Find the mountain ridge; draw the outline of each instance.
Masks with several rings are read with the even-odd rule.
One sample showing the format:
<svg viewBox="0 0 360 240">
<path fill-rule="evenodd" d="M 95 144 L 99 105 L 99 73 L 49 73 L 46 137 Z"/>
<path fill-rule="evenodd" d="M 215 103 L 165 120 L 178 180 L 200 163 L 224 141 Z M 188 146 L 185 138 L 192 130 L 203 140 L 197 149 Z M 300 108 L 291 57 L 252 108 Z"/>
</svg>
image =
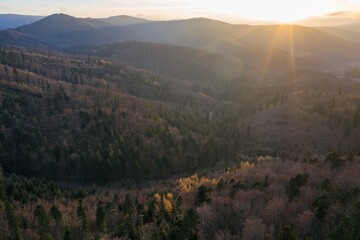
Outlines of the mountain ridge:
<svg viewBox="0 0 360 240">
<path fill-rule="evenodd" d="M 17 45 L 32 45 L 28 42 L 40 42 L 36 46 L 46 45 L 51 48 L 68 51 L 81 46 L 97 46 L 125 41 L 135 41 L 167 44 L 191 48 L 202 49 L 210 52 L 237 57 L 243 60 L 250 55 L 242 54 L 250 49 L 264 49 L 263 58 L 271 62 L 275 51 L 283 51 L 292 58 L 296 57 L 305 61 L 317 61 L 324 70 L 337 70 L 348 64 L 356 63 L 360 54 L 360 45 L 345 38 L 314 28 L 297 25 L 236 25 L 216 20 L 204 18 L 194 18 L 181 20 L 163 21 L 153 21 L 121 15 L 103 19 L 89 18 L 78 18 L 63 14 L 53 14 L 34 23 L 16 28 L 14 31 L 25 35 L 16 41 Z M 3 37 L 0 42 L 6 45 L 13 40 Z"/>
<path fill-rule="evenodd" d="M 30 15 L 12 14 L 0 14 L 0 30 L 5 29 L 12 29 L 23 25 L 30 24 L 43 18 L 43 16 Z"/>
</svg>

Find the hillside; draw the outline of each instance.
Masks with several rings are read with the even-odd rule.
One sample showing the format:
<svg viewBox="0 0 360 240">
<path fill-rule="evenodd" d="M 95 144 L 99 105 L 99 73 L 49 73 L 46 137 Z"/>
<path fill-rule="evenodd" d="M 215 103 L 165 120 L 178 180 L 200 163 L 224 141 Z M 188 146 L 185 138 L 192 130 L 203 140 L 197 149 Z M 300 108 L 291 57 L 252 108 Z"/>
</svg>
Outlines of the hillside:
<svg viewBox="0 0 360 240">
<path fill-rule="evenodd" d="M 220 83 L 208 81 L 196 87 L 190 82 L 179 81 L 99 58 L 66 58 L 60 55 L 3 50 L 1 54 L 1 62 L 7 65 L 1 65 L 1 131 L 1 163 L 5 174 L 15 173 L 27 176 L 45 177 L 60 180 L 66 175 L 69 182 L 79 182 L 140 181 L 144 179 L 162 177 L 203 166 L 214 165 L 215 161 L 209 162 L 205 159 L 206 153 L 203 148 L 216 148 L 213 141 L 226 136 L 212 136 L 210 129 L 215 129 L 219 126 L 208 123 L 208 111 L 217 105 L 220 109 L 226 105 L 215 99 L 222 97 L 220 88 L 217 92 L 212 92 Z M 193 145 L 182 145 L 183 139 L 193 139 Z M 184 161 L 185 156 L 194 158 L 194 162 Z M 67 171 L 73 163 L 77 166 L 71 172 Z M 219 152 L 219 157 L 229 153 Z M 19 153 L 12 156 L 11 151 Z M 202 91 L 209 91 L 208 96 Z M 99 168 L 104 169 L 101 175 Z M 24 164 L 26 160 L 30 165 Z"/>
<path fill-rule="evenodd" d="M 5 29 L 11 29 L 24 25 L 30 24 L 35 22 L 43 18 L 42 16 L 31 16 L 27 15 L 9 14 L 0 14 L 0 30 Z"/>
<path fill-rule="evenodd" d="M 115 59 L 136 67 L 148 70 L 160 74 L 174 77 L 180 79 L 201 80 L 205 79 L 214 80 L 230 80 L 240 77 L 240 73 L 242 72 L 242 62 L 234 58 L 225 57 L 219 54 L 210 53 L 202 50 L 194 49 L 163 44 L 159 44 L 131 41 L 124 42 L 100 46 L 84 52 L 84 53 L 101 57 L 105 57 Z"/>
<path fill-rule="evenodd" d="M 132 40 L 168 44 L 201 49 L 211 52 L 231 56 L 235 55 L 244 63 L 248 57 L 260 51 L 264 52 L 263 58 L 267 59 L 271 55 L 269 62 L 291 62 L 293 57 L 304 69 L 315 64 L 323 70 L 338 72 L 350 64 L 357 64 L 360 51 L 360 45 L 356 43 L 356 35 L 342 34 L 329 33 L 319 29 L 293 25 L 273 25 L 265 26 L 233 25 L 214 20 L 201 18 L 171 21 L 158 21 L 154 22 L 125 16 L 120 16 L 103 19 L 81 19 L 62 14 L 56 14 L 47 17 L 35 23 L 17 28 L 16 31 L 25 34 L 29 38 L 46 44 L 50 47 L 57 49 L 70 51 L 76 47 L 88 45 L 100 45 L 128 40 Z M 2 44 L 8 44 L 9 40 L 3 39 Z M 281 56 L 280 52 L 284 52 L 288 57 Z"/>
<path fill-rule="evenodd" d="M 344 29 L 336 27 L 318 27 L 317 29 L 321 30 L 328 33 L 332 34 L 340 38 L 343 38 L 349 41 L 356 43 L 360 43 L 360 33 L 358 32 L 346 29 Z"/>
<path fill-rule="evenodd" d="M 239 41 L 248 44 L 258 45 L 269 48 L 281 49 L 295 56 L 305 58 L 319 60 L 326 63 L 342 63 L 358 61 L 358 57 L 360 52 L 360 45 L 342 39 L 312 28 L 293 25 L 281 25 L 279 26 L 260 26 L 255 28 L 250 32 L 243 36 L 239 37 Z"/>
<path fill-rule="evenodd" d="M 36 40 L 47 43 L 48 46 L 58 49 L 65 49 L 71 46 L 101 44 L 121 40 L 119 33 L 114 34 L 108 29 L 112 26 L 109 24 L 97 21 L 97 24 L 83 19 L 79 19 L 63 14 L 54 14 L 32 24 L 23 26 L 16 29 L 18 32 L 26 34 Z"/>
<path fill-rule="evenodd" d="M 140 24 L 147 23 L 151 22 L 151 21 L 141 18 L 129 16 L 123 15 L 117 15 L 119 16 L 114 16 L 106 18 L 104 18 L 98 19 L 114 26 L 123 26 L 136 24 Z"/>
<path fill-rule="evenodd" d="M 77 18 L 62 14 L 55 14 L 28 25 L 0 32 L 0 239 L 29 240 L 121 239 L 125 240 L 262 240 L 266 239 L 283 240 L 359 240 L 360 232 L 360 80 L 360 45 L 349 40 L 349 35 L 294 25 L 276 25 L 262 26 L 234 25 L 202 18 L 171 21 L 152 21 L 126 16 L 106 18 Z"/>
<path fill-rule="evenodd" d="M 36 40 L 26 34 L 21 33 L 14 30 L 3 30 L 1 31 L 0 32 L 0 41 L 2 45 L 8 46 L 19 47 L 19 46 L 28 48 L 33 49 L 35 48 L 42 49 L 48 48 L 48 44 L 39 40 Z"/>
<path fill-rule="evenodd" d="M 279 154 L 316 152 L 322 154 L 334 149 L 349 151 L 356 150 L 359 139 L 359 102 L 357 96 L 360 83 L 341 80 L 332 75 L 325 75 L 315 72 L 299 72 L 295 83 L 292 75 L 285 75 L 277 81 L 266 78 L 255 84 L 245 78 L 250 72 L 232 80 L 226 80 L 220 75 L 218 79 L 206 77 L 207 69 L 195 77 L 181 80 L 163 75 L 158 75 L 122 64 L 115 60 L 91 56 L 85 57 L 61 55 L 49 52 L 45 54 L 3 49 L 1 53 L 1 88 L 1 132 L 2 159 L 1 163 L 6 174 L 15 173 L 27 176 L 47 177 L 57 180 L 66 175 L 68 181 L 85 182 L 141 181 L 148 178 L 166 177 L 173 174 L 236 161 L 236 155 L 242 153 L 251 155 L 260 153 Z M 157 45 L 163 50 L 167 46 Z M 145 43 L 139 47 L 148 47 Z M 74 170 L 67 172 L 70 167 Z"/>
</svg>

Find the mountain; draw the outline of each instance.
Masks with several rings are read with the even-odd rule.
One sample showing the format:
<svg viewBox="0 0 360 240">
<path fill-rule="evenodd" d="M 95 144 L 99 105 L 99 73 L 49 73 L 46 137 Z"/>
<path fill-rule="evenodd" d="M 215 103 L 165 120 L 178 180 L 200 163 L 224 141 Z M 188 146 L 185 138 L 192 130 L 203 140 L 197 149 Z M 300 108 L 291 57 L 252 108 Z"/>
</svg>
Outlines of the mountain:
<svg viewBox="0 0 360 240">
<path fill-rule="evenodd" d="M 132 41 L 127 41 L 123 42 L 99 46 L 85 52 L 83 53 L 87 54 L 115 59 L 136 67 L 139 68 L 148 70 L 156 73 L 181 79 L 186 79 L 197 80 L 208 79 L 215 80 L 220 79 L 227 80 L 239 77 L 242 70 L 242 62 L 235 58 L 226 57 L 222 55 L 208 52 L 203 50 L 195 49 L 164 44 Z"/>
<path fill-rule="evenodd" d="M 340 27 L 317 27 L 317 29 L 318 29 L 336 36 L 340 38 L 342 38 L 355 43 L 360 43 L 360 32 L 353 31 L 349 29 L 345 29 Z"/>
<path fill-rule="evenodd" d="M 0 30 L 2 29 L 15 28 L 24 25 L 30 24 L 39 20 L 43 18 L 42 16 L 33 16 L 27 15 L 7 14 L 0 14 Z"/>
<path fill-rule="evenodd" d="M 360 139 L 360 71 L 353 62 L 357 61 L 357 44 L 316 29 L 288 25 L 274 26 L 237 26 L 205 19 L 144 23 L 115 26 L 98 19 L 79 19 L 64 15 L 53 15 L 35 23 L 12 30 L 0 31 L 0 43 L 11 46 L 0 46 L 0 196 L 1 234 L 3 239 L 87 239 L 356 239 L 359 235 Z M 347 70 L 354 66 L 354 71 L 346 77 L 323 71 L 327 64 L 344 64 Z"/>
<path fill-rule="evenodd" d="M 121 40 L 118 36 L 113 34 L 109 31 L 105 31 L 109 25 L 104 25 L 100 27 L 92 25 L 84 20 L 73 17 L 63 14 L 53 14 L 32 24 L 16 28 L 16 31 L 26 34 L 32 38 L 46 43 L 50 46 L 60 49 L 70 46 L 83 45 L 90 45 Z"/>
<path fill-rule="evenodd" d="M 323 60 L 329 58 L 332 60 L 347 60 L 351 61 L 358 58 L 360 50 L 360 46 L 341 38 L 323 32 L 313 28 L 294 25 L 275 25 L 263 26 L 233 25 L 217 21 L 206 19 L 190 19 L 176 21 L 158 22 L 128 26 L 125 27 L 130 30 L 138 40 L 171 44 L 203 49 L 215 52 L 221 52 L 225 48 L 233 47 L 230 52 L 234 49 L 247 48 L 250 46 L 258 46 L 266 48 L 271 48 L 283 50 L 296 56 L 317 58 Z"/>
<path fill-rule="evenodd" d="M 134 17 L 130 16 L 122 15 L 118 15 L 120 16 L 114 16 L 106 18 L 100 18 L 101 21 L 105 22 L 114 26 L 121 26 L 137 24 L 147 23 L 151 22 L 151 21 L 141 18 Z"/>
<path fill-rule="evenodd" d="M 62 14 L 54 14 L 32 24 L 14 29 L 28 38 L 45 44 L 53 48 L 60 50 L 74 51 L 81 46 L 96 46 L 128 40 L 142 41 L 167 44 L 199 49 L 237 58 L 241 61 L 257 67 L 275 63 L 274 69 L 291 70 L 293 62 L 302 69 L 311 67 L 315 64 L 323 70 L 338 72 L 349 64 L 358 63 L 360 54 L 360 45 L 349 40 L 345 37 L 339 37 L 333 34 L 314 28 L 292 25 L 270 25 L 264 26 L 234 25 L 218 21 L 202 18 L 182 20 L 153 22 L 126 16 L 119 16 L 102 19 L 81 19 Z M 6 44 L 12 41 L 2 39 L 1 41 Z M 281 66 L 291 66 L 285 68 Z"/>
<path fill-rule="evenodd" d="M 194 48 L 199 48 L 214 52 L 217 52 L 221 47 L 221 46 L 229 43 L 233 43 L 240 46 L 242 44 L 236 40 L 237 36 L 243 33 L 250 31 L 253 27 L 248 25 L 233 25 L 219 21 L 203 18 L 196 18 L 194 19 L 152 22 L 145 24 L 141 24 L 126 26 L 128 30 L 134 33 L 135 40 L 144 41 L 163 43 L 184 46 Z"/>
<path fill-rule="evenodd" d="M 280 25 L 276 26 L 258 26 L 250 32 L 239 39 L 241 41 L 247 44 L 259 45 L 268 48 L 282 49 L 292 55 L 303 58 L 317 60 L 327 65 L 331 65 L 335 63 L 347 63 L 357 61 L 359 60 L 360 49 L 360 45 L 354 43 L 321 31 L 307 27 L 292 25 Z"/>
<path fill-rule="evenodd" d="M 355 32 L 360 33 L 360 26 L 357 22 L 356 24 L 351 24 L 339 26 L 335 27 L 338 29 L 341 29 Z"/>
<path fill-rule="evenodd" d="M 31 48 L 37 48 L 41 49 L 44 48 L 48 48 L 48 47 L 47 43 L 42 42 L 38 40 L 32 38 L 26 34 L 13 30 L 10 29 L 6 30 L 0 31 L 0 43 L 4 45 L 11 46 L 21 46 Z"/>
</svg>

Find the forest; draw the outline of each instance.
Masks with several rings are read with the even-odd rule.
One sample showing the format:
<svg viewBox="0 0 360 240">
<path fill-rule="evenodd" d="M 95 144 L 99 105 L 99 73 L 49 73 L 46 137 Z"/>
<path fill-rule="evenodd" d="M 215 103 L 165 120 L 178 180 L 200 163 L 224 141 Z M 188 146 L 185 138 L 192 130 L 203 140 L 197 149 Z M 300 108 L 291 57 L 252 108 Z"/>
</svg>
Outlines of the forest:
<svg viewBox="0 0 360 240">
<path fill-rule="evenodd" d="M 200 239 L 233 240 L 244 239 L 255 240 L 360 239 L 360 86 L 357 67 L 348 67 L 339 75 L 342 66 L 333 67 L 340 60 L 346 63 L 356 57 L 358 49 L 355 45 L 300 26 L 294 27 L 295 37 L 306 35 L 310 46 L 318 49 L 311 58 L 290 56 L 284 49 L 270 50 L 260 36 L 280 31 L 279 46 L 288 38 L 289 26 L 275 27 L 230 26 L 220 22 L 198 19 L 188 20 L 205 31 L 189 37 L 180 34 L 187 29 L 182 21 L 149 24 L 149 28 L 155 32 L 178 30 L 178 34 L 161 42 L 142 41 L 162 38 L 155 34 L 147 35 L 144 21 L 135 25 L 107 28 L 110 20 L 78 19 L 64 15 L 55 15 L 17 29 L 0 31 L 0 239 L 20 240 L 25 239 L 58 240 L 99 239 L 146 240 L 195 240 Z M 213 49 L 196 47 L 215 37 L 210 29 L 218 29 L 224 35 L 212 43 Z M 235 33 L 250 30 L 249 34 L 239 38 L 242 44 L 229 41 Z M 108 41 L 122 33 L 137 34 L 120 42 Z M 87 35 L 94 36 L 104 23 L 104 34 L 87 42 Z M 329 38 L 328 46 L 319 45 L 318 38 Z M 300 53 L 305 46 L 298 44 L 294 51 Z M 59 27 L 49 30 L 49 22 Z M 256 38 L 258 46 L 248 46 Z M 174 47 L 178 40 L 184 43 Z M 264 59 L 264 54 L 274 59 Z"/>
</svg>

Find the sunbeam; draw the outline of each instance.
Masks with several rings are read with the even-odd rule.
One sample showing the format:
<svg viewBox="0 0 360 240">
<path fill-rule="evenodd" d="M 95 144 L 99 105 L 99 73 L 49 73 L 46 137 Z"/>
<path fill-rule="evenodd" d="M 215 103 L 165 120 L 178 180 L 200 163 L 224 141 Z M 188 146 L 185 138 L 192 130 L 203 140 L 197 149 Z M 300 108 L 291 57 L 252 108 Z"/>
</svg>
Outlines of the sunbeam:
<svg viewBox="0 0 360 240">
<path fill-rule="evenodd" d="M 295 89 L 297 89 L 296 83 L 297 85 L 296 76 L 296 60 L 294 48 L 294 44 L 293 29 L 293 25 L 289 25 L 289 49 L 291 60 L 291 66 L 292 80 L 295 86 Z"/>
<path fill-rule="evenodd" d="M 262 82 L 266 73 L 271 60 L 272 60 L 273 50 L 274 52 L 274 46 L 275 46 L 277 41 L 278 41 L 280 35 L 283 30 L 283 25 L 277 27 L 276 32 L 274 38 L 271 43 L 271 44 L 268 49 L 265 60 L 263 67 L 260 73 L 259 80 L 260 84 Z"/>
</svg>

